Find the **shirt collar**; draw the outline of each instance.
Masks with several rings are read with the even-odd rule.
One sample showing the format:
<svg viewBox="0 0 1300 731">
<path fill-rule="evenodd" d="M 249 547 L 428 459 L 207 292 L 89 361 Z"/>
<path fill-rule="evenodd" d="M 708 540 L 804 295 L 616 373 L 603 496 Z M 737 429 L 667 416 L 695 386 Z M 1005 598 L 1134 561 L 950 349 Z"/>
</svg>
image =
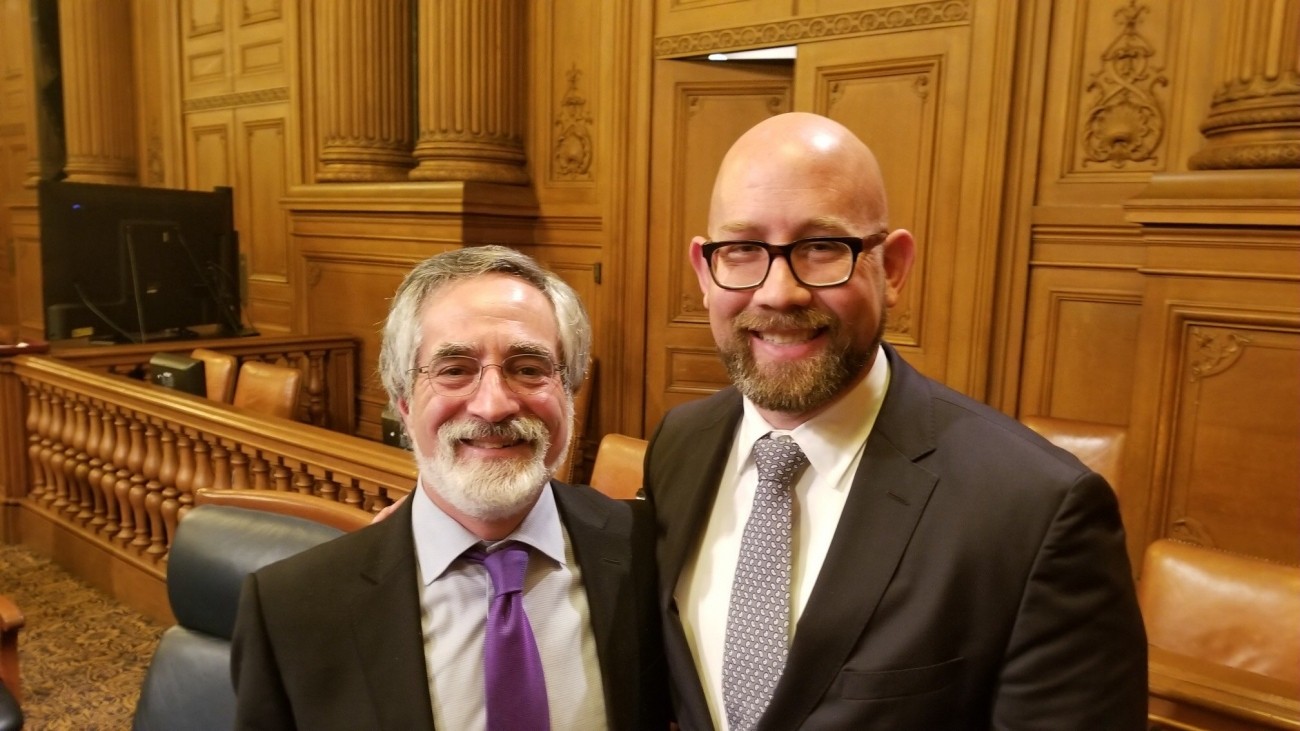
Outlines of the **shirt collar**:
<svg viewBox="0 0 1300 731">
<path fill-rule="evenodd" d="M 422 584 L 428 585 L 444 574 L 450 565 L 468 549 L 483 542 L 481 539 L 448 515 L 431 500 L 423 488 L 421 477 L 412 493 L 412 528 Z M 505 539 L 524 543 L 561 565 L 565 564 L 564 540 L 558 511 L 550 482 L 543 487 L 538 499 L 521 524 Z"/>
<path fill-rule="evenodd" d="M 747 397 L 743 399 L 743 415 L 737 434 L 738 455 L 742 465 L 751 461 L 754 443 L 765 434 L 788 435 L 798 444 L 808 458 L 810 467 L 819 475 L 839 474 L 847 469 L 863 449 L 882 405 L 888 386 L 890 374 L 888 359 L 879 345 L 872 366 L 866 377 L 830 404 L 828 408 L 792 430 L 783 430 L 772 427 Z"/>
</svg>

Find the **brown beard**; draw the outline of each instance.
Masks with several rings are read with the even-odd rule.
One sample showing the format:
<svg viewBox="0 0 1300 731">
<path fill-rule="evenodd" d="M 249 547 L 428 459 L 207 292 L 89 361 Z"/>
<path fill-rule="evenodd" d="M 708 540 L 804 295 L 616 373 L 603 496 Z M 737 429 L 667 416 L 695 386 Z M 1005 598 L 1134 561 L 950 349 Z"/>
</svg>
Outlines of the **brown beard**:
<svg viewBox="0 0 1300 731">
<path fill-rule="evenodd" d="M 732 321 L 732 338 L 719 349 L 732 381 L 741 393 L 761 409 L 788 414 L 803 414 L 825 405 L 851 384 L 868 364 L 883 335 L 885 322 L 882 317 L 872 342 L 866 350 L 855 349 L 852 339 L 843 322 L 830 313 L 808 309 L 763 315 L 747 311 L 740 312 Z M 830 345 L 820 354 L 793 362 L 761 365 L 755 361 L 750 340 L 752 330 L 779 329 L 825 329 Z"/>
</svg>

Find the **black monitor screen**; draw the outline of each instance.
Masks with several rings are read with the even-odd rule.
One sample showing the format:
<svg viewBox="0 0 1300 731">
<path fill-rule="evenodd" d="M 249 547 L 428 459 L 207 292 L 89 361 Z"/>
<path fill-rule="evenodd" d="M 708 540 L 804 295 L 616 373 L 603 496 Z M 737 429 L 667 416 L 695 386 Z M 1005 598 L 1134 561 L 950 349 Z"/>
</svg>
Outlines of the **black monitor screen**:
<svg viewBox="0 0 1300 731">
<path fill-rule="evenodd" d="M 195 326 L 217 325 L 226 335 L 240 331 L 237 236 L 234 229 L 232 189 L 219 187 L 210 192 L 114 185 L 44 181 L 39 186 L 43 298 L 47 339 L 56 340 L 86 336 L 123 342 L 144 342 L 190 336 Z"/>
</svg>

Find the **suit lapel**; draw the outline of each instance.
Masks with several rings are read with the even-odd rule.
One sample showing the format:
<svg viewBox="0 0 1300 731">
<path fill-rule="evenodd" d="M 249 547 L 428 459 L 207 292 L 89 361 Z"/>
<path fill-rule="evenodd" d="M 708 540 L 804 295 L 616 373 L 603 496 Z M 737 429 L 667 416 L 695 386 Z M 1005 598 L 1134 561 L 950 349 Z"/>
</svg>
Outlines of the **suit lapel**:
<svg viewBox="0 0 1300 731">
<path fill-rule="evenodd" d="M 895 572 L 938 479 L 913 462 L 933 449 L 932 407 L 924 379 L 887 349 L 891 368 L 890 388 L 867 444 L 829 550 L 795 634 L 786 667 L 798 671 L 784 673 L 760 725 L 764 728 L 794 728 L 800 725 L 824 695 L 860 639 Z"/>
<path fill-rule="evenodd" d="M 560 516 L 569 537 L 587 595 L 589 612 L 602 678 L 607 717 L 620 720 L 635 703 L 636 656 L 626 649 L 628 639 L 636 632 L 634 607 L 630 605 L 632 594 L 630 534 L 615 530 L 610 513 L 614 505 L 588 499 L 575 488 L 552 480 L 552 486 Z"/>
<path fill-rule="evenodd" d="M 411 500 L 407 499 L 401 508 L 381 524 L 367 529 L 376 532 L 369 553 L 362 559 L 358 588 L 344 609 L 351 614 L 352 639 L 359 658 L 359 668 L 375 702 L 374 717 L 380 719 L 379 728 L 396 731 L 408 729 L 433 731 L 433 723 L 421 625 L 416 563 L 411 524 Z"/>
</svg>

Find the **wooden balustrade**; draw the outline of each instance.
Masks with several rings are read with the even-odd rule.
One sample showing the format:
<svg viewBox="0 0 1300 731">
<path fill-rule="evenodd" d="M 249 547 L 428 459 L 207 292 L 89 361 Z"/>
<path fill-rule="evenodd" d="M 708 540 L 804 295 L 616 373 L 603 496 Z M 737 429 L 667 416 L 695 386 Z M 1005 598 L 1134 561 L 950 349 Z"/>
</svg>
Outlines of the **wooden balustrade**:
<svg viewBox="0 0 1300 731">
<path fill-rule="evenodd" d="M 174 341 L 127 345 L 97 346 L 71 341 L 52 344 L 51 354 L 85 368 L 124 375 L 139 375 L 145 372 L 150 358 L 158 352 L 189 353 L 194 347 L 203 347 L 237 356 L 240 364 L 252 360 L 291 366 L 303 372 L 299 420 L 339 432 L 354 433 L 356 428 L 357 360 L 358 340 L 353 336 L 333 335 L 329 336 L 272 336 Z"/>
<path fill-rule="evenodd" d="M 110 373 L 89 370 L 49 356 L 20 356 L 0 361 L 0 444 L 5 444 L 1 471 L 6 527 L 21 525 L 22 540 L 52 525 L 63 540 L 88 544 L 160 581 L 178 521 L 193 502 L 194 492 L 205 487 L 291 491 L 314 495 L 375 512 L 411 490 L 417 471 L 407 451 L 300 422 L 259 416 L 222 404 Z"/>
</svg>

